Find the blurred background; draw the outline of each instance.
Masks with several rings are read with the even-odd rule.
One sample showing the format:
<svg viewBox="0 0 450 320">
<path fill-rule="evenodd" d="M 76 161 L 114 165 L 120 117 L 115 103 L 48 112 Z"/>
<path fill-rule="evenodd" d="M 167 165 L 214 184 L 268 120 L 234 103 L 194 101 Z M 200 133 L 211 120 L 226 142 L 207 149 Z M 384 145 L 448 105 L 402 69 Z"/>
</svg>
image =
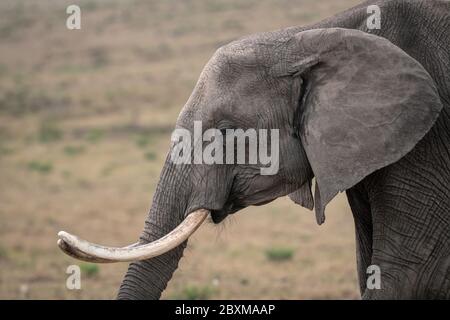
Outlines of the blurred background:
<svg viewBox="0 0 450 320">
<path fill-rule="evenodd" d="M 56 246 L 57 231 L 66 230 L 98 243 L 122 246 L 136 241 L 143 227 L 178 113 L 188 98 L 204 65 L 218 47 L 244 35 L 315 22 L 357 4 L 360 0 L 238 0 L 82 1 L 42 0 L 38 1 L 2 0 L 0 4 L 0 298 L 5 299 L 109 299 L 114 298 L 128 264 L 100 265 L 81 263 L 63 254 Z M 191 239 L 180 266 L 163 295 L 164 299 L 301 299 L 358 299 L 353 221 L 344 195 L 340 195 L 328 206 L 326 223 L 320 227 L 316 225 L 314 214 L 283 197 L 266 206 L 248 208 L 230 217 L 221 225 L 205 224 Z M 66 268 L 72 264 L 80 265 L 82 290 L 68 290 Z M 68 30 L 66 9 L 72 3 L 81 7 L 81 30 Z"/>
</svg>

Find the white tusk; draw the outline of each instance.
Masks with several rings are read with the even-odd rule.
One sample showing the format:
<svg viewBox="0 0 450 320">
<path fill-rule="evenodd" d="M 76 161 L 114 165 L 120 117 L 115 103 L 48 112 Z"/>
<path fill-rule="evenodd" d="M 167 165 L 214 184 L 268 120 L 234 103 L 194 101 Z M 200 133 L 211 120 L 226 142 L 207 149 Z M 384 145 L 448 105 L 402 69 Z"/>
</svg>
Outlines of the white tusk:
<svg viewBox="0 0 450 320">
<path fill-rule="evenodd" d="M 101 263 L 107 263 L 146 260 L 163 254 L 173 249 L 181 244 L 189 238 L 198 228 L 204 221 L 209 213 L 209 211 L 204 209 L 199 209 L 189 214 L 180 225 L 168 234 L 157 240 L 147 244 L 142 244 L 136 243 L 129 246 L 120 248 L 116 247 L 107 247 L 91 243 L 61 230 L 58 234 L 59 239 L 57 243 L 61 250 L 72 257 L 85 261 Z"/>
</svg>

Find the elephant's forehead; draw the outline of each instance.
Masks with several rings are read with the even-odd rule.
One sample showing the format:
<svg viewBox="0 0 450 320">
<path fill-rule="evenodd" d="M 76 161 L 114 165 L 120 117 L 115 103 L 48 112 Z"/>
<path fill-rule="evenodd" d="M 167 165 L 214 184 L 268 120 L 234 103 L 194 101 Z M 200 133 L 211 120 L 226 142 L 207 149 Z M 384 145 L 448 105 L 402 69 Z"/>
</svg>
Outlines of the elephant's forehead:
<svg viewBox="0 0 450 320">
<path fill-rule="evenodd" d="M 269 94 L 271 90 L 266 86 L 274 81 L 260 81 L 267 76 L 266 71 L 280 61 L 274 53 L 282 50 L 282 46 L 291 35 L 285 31 L 276 31 L 257 34 L 242 38 L 220 47 L 214 54 L 205 66 L 200 75 L 197 83 L 193 91 L 178 117 L 177 125 L 189 128 L 194 120 L 200 120 L 206 124 L 215 123 L 231 114 L 239 115 L 239 119 L 230 118 L 237 122 L 245 120 L 245 112 L 253 109 L 256 113 L 261 110 L 267 99 L 265 93 Z M 243 109 L 238 112 L 232 108 L 245 105 Z"/>
<path fill-rule="evenodd" d="M 254 34 L 240 38 L 227 44 L 222 46 L 217 50 L 208 64 L 226 63 L 231 64 L 237 64 L 243 66 L 249 65 L 250 66 L 257 64 L 259 66 L 270 66 L 276 62 L 276 53 L 283 51 L 288 41 L 294 33 L 294 29 L 286 29 L 282 30 Z"/>
</svg>

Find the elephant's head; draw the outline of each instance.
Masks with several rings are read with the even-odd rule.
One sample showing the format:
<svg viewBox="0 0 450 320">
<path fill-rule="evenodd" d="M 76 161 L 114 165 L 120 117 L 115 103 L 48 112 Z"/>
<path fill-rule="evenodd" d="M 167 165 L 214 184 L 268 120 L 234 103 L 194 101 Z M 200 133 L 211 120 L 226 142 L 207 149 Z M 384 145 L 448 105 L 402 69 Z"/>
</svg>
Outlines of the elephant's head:
<svg viewBox="0 0 450 320">
<path fill-rule="evenodd" d="M 188 237 L 200 225 L 209 211 L 214 222 L 218 223 L 228 215 L 250 205 L 260 205 L 289 194 L 292 200 L 310 209 L 315 207 L 318 224 L 324 222 L 324 207 L 338 192 L 348 189 L 373 172 L 398 160 L 411 150 L 432 126 L 442 107 L 433 80 L 420 64 L 386 39 L 355 30 L 333 28 L 312 30 L 295 33 L 289 30 L 253 36 L 236 41 L 219 49 L 205 67 L 193 92 L 180 114 L 167 158 L 154 197 L 152 207 L 139 243 L 123 248 L 103 247 L 86 242 L 66 233 L 61 233 L 59 244 L 64 251 L 80 259 L 103 262 L 140 260 L 131 264 L 119 293 L 120 298 L 158 298 L 177 266 Z M 247 133 L 254 129 L 258 139 L 258 148 L 252 149 L 248 142 L 244 161 L 239 162 L 237 153 L 229 155 L 234 146 L 228 147 L 226 136 L 232 134 L 232 129 L 241 129 Z M 264 142 L 269 142 L 268 154 L 262 155 L 260 151 Z M 316 180 L 315 197 L 311 192 L 311 181 L 314 176 Z M 180 143 L 187 134 L 192 138 L 180 149 Z M 265 139 L 261 132 L 272 132 Z"/>
</svg>

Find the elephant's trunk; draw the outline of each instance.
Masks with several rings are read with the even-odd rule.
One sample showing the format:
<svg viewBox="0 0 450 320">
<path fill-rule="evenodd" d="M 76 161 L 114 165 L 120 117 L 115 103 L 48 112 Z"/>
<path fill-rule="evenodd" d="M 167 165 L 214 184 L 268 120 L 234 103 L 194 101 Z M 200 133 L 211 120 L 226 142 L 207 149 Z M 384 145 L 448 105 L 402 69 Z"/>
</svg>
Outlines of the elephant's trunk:
<svg viewBox="0 0 450 320">
<path fill-rule="evenodd" d="M 144 229 L 140 237 L 140 243 L 143 244 L 152 242 L 163 237 L 172 231 L 184 220 L 189 197 L 189 191 L 191 187 L 186 179 L 188 170 L 190 166 L 178 166 L 171 163 L 169 158 L 165 164 L 158 184 L 154 195 L 151 209 L 146 221 Z M 121 285 L 118 295 L 118 299 L 158 299 L 168 283 L 177 267 L 187 243 L 187 239 L 175 248 L 163 254 L 148 260 L 139 261 L 131 263 Z"/>
</svg>

